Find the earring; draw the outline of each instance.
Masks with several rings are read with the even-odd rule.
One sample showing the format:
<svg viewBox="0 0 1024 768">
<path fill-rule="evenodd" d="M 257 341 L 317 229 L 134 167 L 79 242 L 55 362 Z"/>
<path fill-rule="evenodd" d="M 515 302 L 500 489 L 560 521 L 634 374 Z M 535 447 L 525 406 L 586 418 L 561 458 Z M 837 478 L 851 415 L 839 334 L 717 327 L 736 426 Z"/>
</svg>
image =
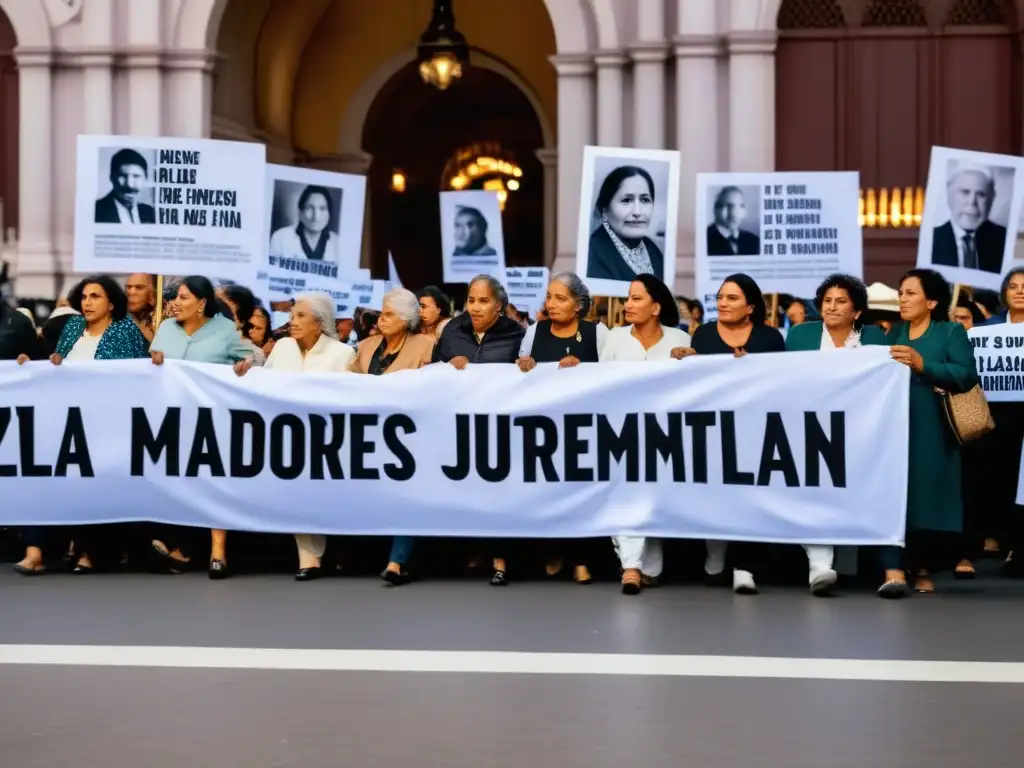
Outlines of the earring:
<svg viewBox="0 0 1024 768">
<path fill-rule="evenodd" d="M 608 220 L 606 215 L 602 215 L 601 220 L 603 225 L 606 226 L 608 225 Z"/>
</svg>

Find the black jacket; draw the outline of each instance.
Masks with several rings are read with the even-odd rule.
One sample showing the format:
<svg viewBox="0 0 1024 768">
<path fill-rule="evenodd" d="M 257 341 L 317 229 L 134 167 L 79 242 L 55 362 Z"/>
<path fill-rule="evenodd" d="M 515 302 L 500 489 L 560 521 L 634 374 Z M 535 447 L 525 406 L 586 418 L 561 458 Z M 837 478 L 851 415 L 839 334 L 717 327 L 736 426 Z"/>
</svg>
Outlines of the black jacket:
<svg viewBox="0 0 1024 768">
<path fill-rule="evenodd" d="M 990 221 L 984 221 L 975 232 L 975 246 L 978 259 L 978 270 L 999 274 L 1002 269 L 1007 233 L 1007 228 Z M 946 223 L 934 228 L 932 248 L 932 264 L 955 267 L 959 265 L 958 247 L 951 222 Z"/>
<path fill-rule="evenodd" d="M 94 222 L 98 224 L 121 224 L 113 194 L 112 192 L 96 201 L 95 208 Z M 140 224 L 155 224 L 156 220 L 154 207 L 148 204 L 137 203 L 137 207 Z"/>
<path fill-rule="evenodd" d="M 482 342 L 478 344 L 473 333 L 471 318 L 467 312 L 452 319 L 445 327 L 434 349 L 433 362 L 447 362 L 459 356 L 467 357 L 470 363 L 513 363 L 519 358 L 519 351 L 526 330 L 503 314 L 492 328 L 485 333 Z"/>
<path fill-rule="evenodd" d="M 603 226 L 599 226 L 590 235 L 586 278 L 631 282 L 637 275 L 619 253 Z M 653 274 L 659 279 L 664 279 L 664 257 L 661 251 L 651 238 L 643 237 L 652 266 Z"/>
<path fill-rule="evenodd" d="M 727 238 L 723 236 L 715 224 L 711 224 L 707 229 L 707 255 L 712 256 L 729 256 L 733 255 L 744 256 L 755 256 L 760 255 L 761 246 L 759 236 L 744 230 L 738 230 L 738 242 L 737 252 L 734 254 Z"/>
<path fill-rule="evenodd" d="M 31 320 L 5 303 L 0 299 L 0 360 L 14 360 L 23 353 L 33 359 L 39 359 L 42 351 L 38 336 Z"/>
</svg>

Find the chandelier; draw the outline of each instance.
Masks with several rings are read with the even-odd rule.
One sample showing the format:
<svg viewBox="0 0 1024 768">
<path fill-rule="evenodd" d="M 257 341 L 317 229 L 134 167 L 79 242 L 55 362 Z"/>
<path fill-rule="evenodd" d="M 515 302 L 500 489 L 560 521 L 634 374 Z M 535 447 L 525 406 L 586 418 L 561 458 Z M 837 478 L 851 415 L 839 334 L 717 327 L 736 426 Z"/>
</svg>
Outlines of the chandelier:
<svg viewBox="0 0 1024 768">
<path fill-rule="evenodd" d="M 456 29 L 453 7 L 453 0 L 434 0 L 433 14 L 427 29 L 420 38 L 417 50 L 420 75 L 424 82 L 444 91 L 463 74 L 463 66 L 469 63 L 469 47 L 465 37 Z"/>
</svg>

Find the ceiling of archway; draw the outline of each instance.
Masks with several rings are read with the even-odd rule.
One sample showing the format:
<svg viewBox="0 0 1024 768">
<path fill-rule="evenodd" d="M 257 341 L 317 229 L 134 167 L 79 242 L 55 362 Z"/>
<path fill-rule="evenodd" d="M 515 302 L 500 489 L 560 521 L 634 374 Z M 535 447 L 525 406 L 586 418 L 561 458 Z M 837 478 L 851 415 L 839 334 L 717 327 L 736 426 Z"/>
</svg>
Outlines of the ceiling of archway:
<svg viewBox="0 0 1024 768">
<path fill-rule="evenodd" d="M 337 152 L 341 128 L 349 104 L 364 81 L 404 51 L 412 50 L 430 18 L 432 0 L 231 0 L 219 30 L 218 47 L 223 57 L 215 97 L 215 113 L 245 126 L 255 126 L 277 136 L 290 138 L 294 146 L 315 153 Z M 473 45 L 510 64 L 534 90 L 549 122 L 554 124 L 556 115 L 556 73 L 547 58 L 555 53 L 554 31 L 543 0 L 456 0 L 457 25 Z"/>
</svg>

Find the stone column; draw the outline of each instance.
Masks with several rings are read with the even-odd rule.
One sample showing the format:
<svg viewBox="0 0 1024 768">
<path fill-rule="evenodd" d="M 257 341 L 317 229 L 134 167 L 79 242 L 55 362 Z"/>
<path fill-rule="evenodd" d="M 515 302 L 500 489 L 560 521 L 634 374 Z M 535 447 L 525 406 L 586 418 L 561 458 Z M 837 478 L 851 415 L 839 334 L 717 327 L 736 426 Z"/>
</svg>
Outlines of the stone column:
<svg viewBox="0 0 1024 768">
<path fill-rule="evenodd" d="M 167 135 L 191 138 L 209 138 L 212 133 L 211 120 L 214 70 L 216 61 L 216 53 L 208 50 L 190 51 L 167 51 L 163 57 L 166 104 L 164 130 Z"/>
<path fill-rule="evenodd" d="M 127 5 L 127 30 L 128 48 L 125 64 L 127 68 L 129 129 L 130 134 L 149 137 L 161 136 L 163 132 L 163 85 L 161 35 L 161 14 L 159 0 L 133 0 Z"/>
<path fill-rule="evenodd" d="M 113 50 L 114 34 L 113 0 L 90 0 L 88 11 L 82 19 L 83 33 L 89 47 L 77 51 L 71 58 L 70 64 L 79 66 L 82 70 L 82 83 L 84 91 L 84 111 L 81 122 L 83 132 L 98 135 L 115 133 L 114 122 Z"/>
<path fill-rule="evenodd" d="M 557 175 L 558 205 L 557 254 L 552 268 L 558 270 L 575 269 L 581 179 L 584 147 L 593 144 L 595 137 L 595 85 L 593 75 L 594 69 L 592 58 L 585 54 L 568 54 L 551 57 L 558 75 L 557 111 L 558 115 L 558 171 Z"/>
<path fill-rule="evenodd" d="M 725 53 L 724 41 L 718 36 L 715 0 L 678 0 L 677 35 L 674 40 L 676 93 L 675 106 L 676 146 L 681 150 L 681 174 L 676 279 L 677 290 L 686 295 L 692 295 L 694 290 L 695 212 L 695 177 L 697 173 L 725 170 L 718 165 L 721 152 L 719 137 L 722 121 L 719 112 L 718 64 Z"/>
<path fill-rule="evenodd" d="M 774 57 L 777 41 L 777 33 L 773 31 L 732 32 L 728 39 L 729 63 L 729 170 L 737 172 L 769 172 L 775 169 L 775 61 Z"/>
<path fill-rule="evenodd" d="M 558 161 L 558 151 L 553 149 L 540 149 L 535 152 L 543 167 L 544 199 L 543 242 L 542 265 L 551 267 L 555 261 L 556 251 L 556 231 L 558 183 L 557 169 Z"/>
<path fill-rule="evenodd" d="M 668 55 L 666 47 L 664 0 L 637 0 L 637 42 L 629 48 L 634 65 L 633 130 L 632 145 L 639 148 L 661 149 L 666 147 L 666 106 L 667 101 L 665 68 Z"/>
<path fill-rule="evenodd" d="M 630 59 L 619 51 L 603 51 L 596 54 L 594 60 L 597 70 L 597 117 L 596 136 L 597 144 L 604 147 L 621 147 L 624 141 L 624 104 L 625 68 Z"/>
<path fill-rule="evenodd" d="M 56 193 L 53 175 L 53 130 L 52 55 L 48 50 L 16 49 L 15 53 L 19 71 L 19 155 L 21 159 L 19 178 L 19 201 L 17 285 L 18 295 L 29 297 L 53 297 L 61 287 L 55 284 L 53 215 Z"/>
</svg>

